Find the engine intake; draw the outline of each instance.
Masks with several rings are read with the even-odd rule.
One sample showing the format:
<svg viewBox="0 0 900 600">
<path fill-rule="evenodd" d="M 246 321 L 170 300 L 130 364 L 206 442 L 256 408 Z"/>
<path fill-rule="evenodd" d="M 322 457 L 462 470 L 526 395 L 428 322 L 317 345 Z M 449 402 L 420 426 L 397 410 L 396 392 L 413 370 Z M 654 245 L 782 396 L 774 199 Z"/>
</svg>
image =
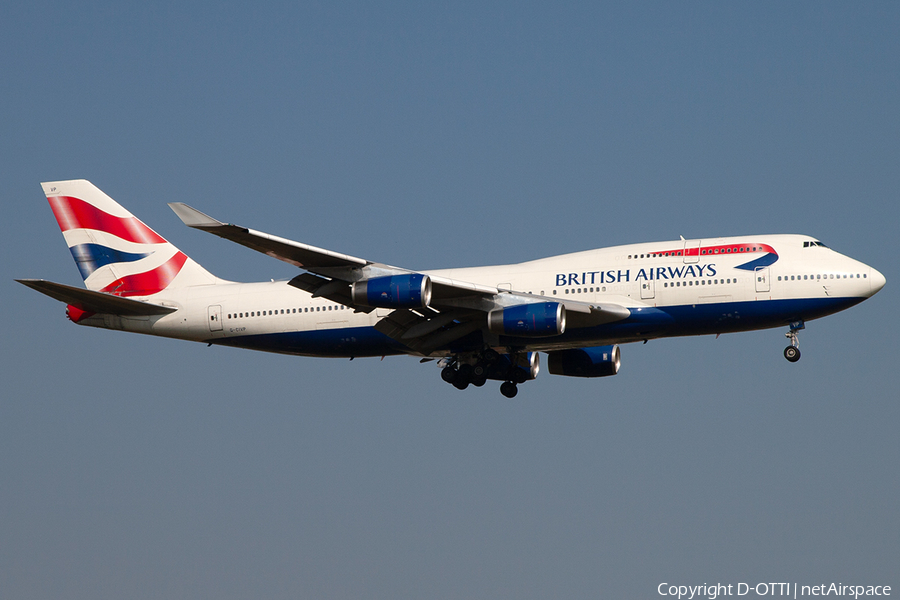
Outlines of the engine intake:
<svg viewBox="0 0 900 600">
<path fill-rule="evenodd" d="M 621 361 L 620 352 L 618 345 L 591 347 L 548 352 L 548 369 L 551 374 L 576 377 L 601 377 L 614 375 L 618 373 Z"/>
<path fill-rule="evenodd" d="M 564 333 L 566 324 L 566 313 L 565 308 L 562 304 L 554 302 L 545 302 L 519 305 L 490 311 L 488 315 L 488 329 L 494 333 L 515 336 L 531 337 L 554 336 Z"/>
<path fill-rule="evenodd" d="M 377 277 L 354 283 L 351 289 L 352 300 L 354 304 L 380 308 L 414 308 L 428 306 L 431 300 L 432 290 L 432 284 L 428 275 L 414 274 Z"/>
</svg>

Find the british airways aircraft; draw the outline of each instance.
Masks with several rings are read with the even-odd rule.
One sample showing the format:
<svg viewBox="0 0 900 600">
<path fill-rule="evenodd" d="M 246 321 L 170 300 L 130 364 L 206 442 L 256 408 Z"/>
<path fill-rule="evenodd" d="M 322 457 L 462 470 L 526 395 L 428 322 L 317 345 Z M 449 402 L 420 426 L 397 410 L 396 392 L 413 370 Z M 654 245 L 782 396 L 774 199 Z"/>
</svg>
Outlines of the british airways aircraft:
<svg viewBox="0 0 900 600">
<path fill-rule="evenodd" d="M 348 358 L 405 354 L 436 361 L 444 380 L 458 388 L 484 385 L 488 379 L 501 381 L 500 392 L 510 398 L 517 394 L 517 386 L 538 376 L 540 351 L 545 353 L 550 374 L 593 378 L 617 374 L 620 366 L 620 344 L 667 337 L 714 334 L 788 327 L 785 357 L 793 362 L 800 358 L 798 334 L 808 321 L 844 310 L 872 296 L 885 285 L 885 277 L 875 269 L 832 250 L 819 241 L 805 235 L 760 235 L 633 244 L 574 253 L 510 265 L 426 271 L 412 271 L 320 248 L 219 221 L 183 203 L 168 204 L 186 225 L 224 238 L 298 267 L 302 272 L 289 281 L 237 283 L 215 277 L 85 179 L 41 184 L 87 289 L 27 278 L 19 282 L 66 304 L 68 318 L 77 324 L 292 355 Z"/>
</svg>

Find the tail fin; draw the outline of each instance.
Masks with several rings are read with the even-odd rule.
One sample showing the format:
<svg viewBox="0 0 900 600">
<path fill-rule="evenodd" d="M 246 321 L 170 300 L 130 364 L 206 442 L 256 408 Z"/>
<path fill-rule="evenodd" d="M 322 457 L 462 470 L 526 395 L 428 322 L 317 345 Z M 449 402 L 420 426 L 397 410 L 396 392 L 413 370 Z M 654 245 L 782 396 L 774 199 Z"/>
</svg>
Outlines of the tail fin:
<svg viewBox="0 0 900 600">
<path fill-rule="evenodd" d="M 150 296 L 165 289 L 215 283 L 218 279 L 188 257 L 87 180 L 71 180 L 41 184 L 69 248 L 88 289 L 123 296 Z"/>
</svg>

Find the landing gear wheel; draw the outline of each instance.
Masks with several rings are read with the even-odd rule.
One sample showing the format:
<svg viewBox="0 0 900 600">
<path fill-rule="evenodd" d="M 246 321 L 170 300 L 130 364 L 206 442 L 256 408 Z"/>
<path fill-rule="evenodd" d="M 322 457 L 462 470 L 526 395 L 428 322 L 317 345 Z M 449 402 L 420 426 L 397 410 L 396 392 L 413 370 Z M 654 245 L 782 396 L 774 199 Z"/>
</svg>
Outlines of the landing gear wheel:
<svg viewBox="0 0 900 600">
<path fill-rule="evenodd" d="M 799 348 L 792 346 L 787 346 L 784 351 L 784 355 L 787 360 L 791 362 L 797 362 L 800 358 L 800 352 Z"/>
<path fill-rule="evenodd" d="M 441 372 L 441 376 L 444 381 L 451 384 L 455 382 L 457 375 L 457 370 L 450 366 L 444 367 Z"/>
<path fill-rule="evenodd" d="M 798 332 L 806 328 L 803 320 L 791 322 L 789 332 L 784 335 L 790 340 L 790 346 L 786 347 L 784 351 L 784 355 L 787 360 L 791 362 L 796 362 L 800 359 L 799 340 Z"/>
<path fill-rule="evenodd" d="M 516 383 L 511 381 L 507 381 L 500 385 L 500 390 L 502 395 L 508 398 L 512 398 L 516 396 L 518 391 Z"/>
<path fill-rule="evenodd" d="M 483 386 L 486 382 L 486 376 L 483 374 L 479 375 L 473 375 L 472 380 L 472 385 L 479 387 Z"/>
<path fill-rule="evenodd" d="M 483 361 L 488 364 L 495 363 L 500 358 L 500 354 L 496 351 L 488 347 L 483 353 Z"/>
<path fill-rule="evenodd" d="M 460 390 L 465 390 L 468 386 L 470 382 L 466 379 L 458 377 L 456 381 L 453 382 L 454 387 Z"/>
<path fill-rule="evenodd" d="M 473 367 L 468 364 L 463 364 L 459 366 L 457 378 L 462 379 L 466 381 L 471 381 L 473 373 Z"/>
</svg>

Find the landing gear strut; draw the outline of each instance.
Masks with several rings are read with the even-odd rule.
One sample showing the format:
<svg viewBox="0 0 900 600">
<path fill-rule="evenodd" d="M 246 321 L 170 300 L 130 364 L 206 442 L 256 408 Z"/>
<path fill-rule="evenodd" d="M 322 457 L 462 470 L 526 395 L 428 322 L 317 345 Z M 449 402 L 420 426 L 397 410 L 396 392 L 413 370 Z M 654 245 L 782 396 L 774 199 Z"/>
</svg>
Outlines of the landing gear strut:
<svg viewBox="0 0 900 600">
<path fill-rule="evenodd" d="M 784 355 L 787 360 L 791 362 L 796 362 L 800 359 L 799 340 L 798 331 L 805 329 L 805 325 L 803 321 L 800 321 L 792 322 L 790 325 L 790 331 L 784 335 L 790 340 L 790 345 L 784 349 Z"/>
</svg>

